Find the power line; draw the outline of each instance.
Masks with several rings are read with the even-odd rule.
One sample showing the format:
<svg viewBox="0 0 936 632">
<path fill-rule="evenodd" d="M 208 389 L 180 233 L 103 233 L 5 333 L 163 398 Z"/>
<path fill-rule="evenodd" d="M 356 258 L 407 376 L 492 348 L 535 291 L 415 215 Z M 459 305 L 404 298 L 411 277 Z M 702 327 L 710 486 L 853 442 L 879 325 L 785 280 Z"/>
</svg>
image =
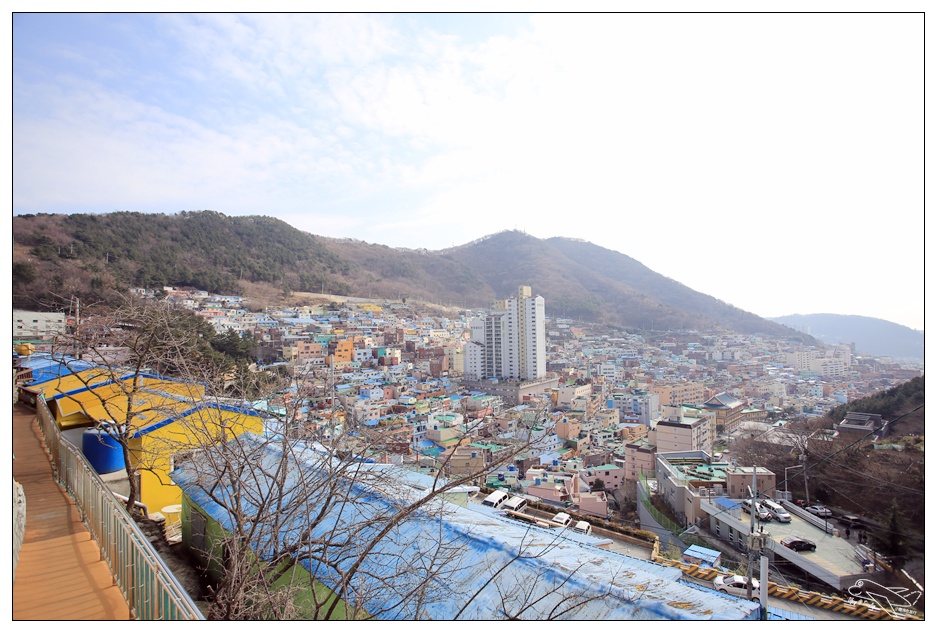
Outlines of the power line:
<svg viewBox="0 0 936 632">
<path fill-rule="evenodd" d="M 875 431 L 870 431 L 865 434 L 860 436 L 851 443 L 831 453 L 817 462 L 806 467 L 800 472 L 795 474 L 791 477 L 784 479 L 786 480 L 795 479 L 801 475 L 805 476 L 806 472 L 822 464 L 831 459 L 835 456 L 874 435 Z M 898 421 L 904 417 L 924 407 L 924 403 L 887 422 L 880 427 L 879 432 Z M 772 488 L 763 490 L 766 492 L 776 489 L 776 483 Z"/>
<path fill-rule="evenodd" d="M 842 464 L 838 463 L 835 466 L 868 479 L 874 479 L 879 483 L 908 491 L 908 492 L 922 496 L 925 496 L 925 491 L 884 480 L 874 475 L 865 473 Z M 830 475 L 825 475 L 824 480 L 826 481 L 830 480 Z M 834 481 L 834 473 L 832 476 Z"/>
<path fill-rule="evenodd" d="M 791 477 L 784 477 L 784 480 L 788 481 L 796 478 L 801 475 L 805 476 L 806 472 L 824 463 L 833 457 L 866 439 L 874 435 L 874 431 L 871 431 L 859 437 L 851 443 L 828 455 L 819 461 L 804 468 L 798 473 Z M 924 407 L 924 403 L 883 424 L 879 431 L 882 431 L 890 425 L 895 423 L 904 417 Z M 731 508 L 724 508 L 708 516 L 711 518 L 719 516 L 723 513 L 729 513 Z M 763 493 L 776 490 L 778 483 L 771 487 L 764 489 Z M 757 510 L 752 507 L 752 512 Z"/>
</svg>

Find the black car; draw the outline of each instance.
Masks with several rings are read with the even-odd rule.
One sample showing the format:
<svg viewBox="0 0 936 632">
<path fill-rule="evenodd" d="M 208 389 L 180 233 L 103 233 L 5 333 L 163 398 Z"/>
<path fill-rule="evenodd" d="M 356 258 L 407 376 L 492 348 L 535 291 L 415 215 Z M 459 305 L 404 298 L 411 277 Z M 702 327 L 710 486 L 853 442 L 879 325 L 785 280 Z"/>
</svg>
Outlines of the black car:
<svg viewBox="0 0 936 632">
<path fill-rule="evenodd" d="M 816 551 L 816 544 L 809 539 L 798 537 L 786 537 L 781 540 L 781 544 L 786 547 L 797 552 L 808 551 Z"/>
</svg>

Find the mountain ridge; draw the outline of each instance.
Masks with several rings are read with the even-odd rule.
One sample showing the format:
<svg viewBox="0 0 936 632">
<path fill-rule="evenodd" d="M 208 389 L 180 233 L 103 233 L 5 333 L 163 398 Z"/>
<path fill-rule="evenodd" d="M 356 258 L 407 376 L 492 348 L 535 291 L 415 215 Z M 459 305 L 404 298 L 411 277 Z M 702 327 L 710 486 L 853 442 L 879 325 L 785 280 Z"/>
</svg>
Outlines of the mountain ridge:
<svg viewBox="0 0 936 632">
<path fill-rule="evenodd" d="M 301 231 L 281 220 L 266 216 L 228 216 L 212 211 L 186 211 L 174 215 L 121 212 L 94 214 L 14 215 L 14 306 L 29 309 L 54 304 L 64 296 L 81 296 L 85 301 L 104 300 L 108 292 L 133 287 L 188 286 L 224 294 L 242 294 L 258 284 L 284 293 L 313 292 L 361 296 L 418 298 L 468 307 L 485 307 L 492 301 L 513 294 L 519 285 L 528 285 L 547 299 L 547 313 L 628 329 L 726 329 L 748 334 L 761 334 L 810 341 L 810 337 L 696 291 L 655 272 L 629 256 L 582 240 L 559 237 L 540 239 L 516 230 L 499 231 L 472 242 L 440 250 L 396 248 L 349 238 L 329 238 Z"/>
<path fill-rule="evenodd" d="M 924 332 L 882 319 L 864 316 L 818 313 L 816 314 L 795 314 L 770 318 L 773 321 L 804 332 L 827 344 L 854 344 L 857 352 L 875 356 L 887 356 L 895 358 L 917 359 L 923 362 L 924 356 Z"/>
</svg>

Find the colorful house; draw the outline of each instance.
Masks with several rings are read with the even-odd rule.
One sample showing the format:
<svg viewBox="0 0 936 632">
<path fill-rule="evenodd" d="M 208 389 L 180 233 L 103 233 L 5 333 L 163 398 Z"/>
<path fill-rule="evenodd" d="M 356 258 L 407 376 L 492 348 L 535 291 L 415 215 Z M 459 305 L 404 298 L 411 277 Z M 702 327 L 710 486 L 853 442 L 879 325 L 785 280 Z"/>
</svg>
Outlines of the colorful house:
<svg viewBox="0 0 936 632">
<path fill-rule="evenodd" d="M 94 434 L 94 440 L 67 431 L 100 429 L 131 420 L 132 427 L 126 435 L 132 465 L 140 480 L 140 501 L 152 511 L 181 502 L 181 490 L 172 483 L 168 476 L 178 455 L 247 431 L 259 433 L 264 429 L 263 417 L 256 411 L 224 405 L 207 399 L 202 385 L 173 381 L 153 375 L 124 374 L 114 379 L 114 372 L 102 367 L 27 385 L 23 389 L 44 400 L 60 429 L 85 455 L 99 473 L 104 473 L 96 461 L 104 443 L 121 450 L 113 434 L 101 429 Z M 131 394 L 133 401 L 131 416 L 127 414 Z M 127 381 L 138 380 L 136 387 Z M 119 456 L 121 469 L 125 461 Z"/>
</svg>

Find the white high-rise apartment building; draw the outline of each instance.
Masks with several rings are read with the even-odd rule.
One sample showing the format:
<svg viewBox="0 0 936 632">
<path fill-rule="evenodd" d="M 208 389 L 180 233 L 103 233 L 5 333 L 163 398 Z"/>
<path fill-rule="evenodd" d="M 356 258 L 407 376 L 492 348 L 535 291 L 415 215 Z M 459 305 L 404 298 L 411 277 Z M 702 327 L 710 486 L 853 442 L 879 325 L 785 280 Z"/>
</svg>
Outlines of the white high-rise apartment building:
<svg viewBox="0 0 936 632">
<path fill-rule="evenodd" d="M 533 296 L 530 286 L 520 286 L 516 297 L 495 301 L 492 312 L 483 318 L 473 318 L 470 324 L 471 338 L 465 347 L 465 376 L 470 379 L 500 379 L 533 380 L 546 376 L 546 344 L 544 299 L 540 296 Z"/>
<path fill-rule="evenodd" d="M 786 354 L 786 364 L 794 369 L 798 371 L 805 371 L 810 370 L 810 361 L 823 357 L 823 352 L 813 349 L 811 350 L 791 352 Z"/>
</svg>

